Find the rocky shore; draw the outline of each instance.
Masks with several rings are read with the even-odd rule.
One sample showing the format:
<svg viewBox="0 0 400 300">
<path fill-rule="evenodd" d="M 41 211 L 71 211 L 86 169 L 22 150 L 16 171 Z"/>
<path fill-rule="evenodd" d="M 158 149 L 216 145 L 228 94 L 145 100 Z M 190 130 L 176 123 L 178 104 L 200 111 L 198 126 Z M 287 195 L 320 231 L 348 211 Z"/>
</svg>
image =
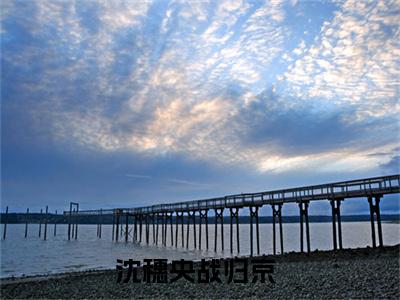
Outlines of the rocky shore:
<svg viewBox="0 0 400 300">
<path fill-rule="evenodd" d="M 258 282 L 252 283 L 253 277 L 249 266 L 249 283 L 226 283 L 223 267 L 221 271 L 222 284 L 218 282 L 206 283 L 197 283 L 197 274 L 193 275 L 196 279 L 194 283 L 182 278 L 172 283 L 117 283 L 117 270 L 70 273 L 48 276 L 41 276 L 1 280 L 1 299 L 22 299 L 27 298 L 44 299 L 83 299 L 92 298 L 119 299 L 123 298 L 182 299 L 202 298 L 211 299 L 261 298 L 282 299 L 341 299 L 345 298 L 382 299 L 400 299 L 400 247 L 398 245 L 379 249 L 364 248 L 360 249 L 346 249 L 338 252 L 330 251 L 315 251 L 309 255 L 297 253 L 289 253 L 282 256 L 265 256 L 264 258 L 275 259 L 273 278 L 274 283 L 269 282 L 268 277 L 265 283 Z M 138 277 L 142 278 L 142 270 L 138 270 Z M 195 270 L 199 270 L 199 265 L 195 265 Z"/>
</svg>

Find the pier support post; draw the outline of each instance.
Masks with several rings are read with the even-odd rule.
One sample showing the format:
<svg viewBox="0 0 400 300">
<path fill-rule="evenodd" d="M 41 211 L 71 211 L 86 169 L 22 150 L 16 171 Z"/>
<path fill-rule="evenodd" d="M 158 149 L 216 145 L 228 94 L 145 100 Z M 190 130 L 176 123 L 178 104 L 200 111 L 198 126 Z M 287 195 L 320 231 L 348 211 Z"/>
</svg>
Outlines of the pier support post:
<svg viewBox="0 0 400 300">
<path fill-rule="evenodd" d="M 128 240 L 129 229 L 128 231 L 129 214 L 127 213 L 126 213 L 125 218 L 125 241 L 127 244 Z"/>
<path fill-rule="evenodd" d="M 149 214 L 146 214 L 145 217 L 145 236 L 147 246 L 149 243 L 149 232 L 150 230 L 149 225 L 150 227 L 149 222 Z"/>
<path fill-rule="evenodd" d="M 151 214 L 152 227 L 152 231 L 153 245 L 157 244 L 156 243 L 155 228 L 155 224 L 156 214 L 154 213 Z"/>
<path fill-rule="evenodd" d="M 345 200 L 343 199 L 331 199 L 330 202 L 332 210 L 332 222 L 333 240 L 333 244 L 334 250 L 338 250 L 338 243 L 339 245 L 339 249 L 343 249 L 342 242 L 342 235 L 341 224 L 340 209 L 341 201 Z M 336 222 L 337 221 L 338 228 L 336 231 Z"/>
<path fill-rule="evenodd" d="M 57 228 L 57 210 L 55 210 L 55 214 L 54 225 L 54 229 L 53 236 L 56 236 Z"/>
<path fill-rule="evenodd" d="M 178 233 L 178 226 L 179 218 L 179 214 L 178 212 L 174 212 L 176 213 L 175 220 L 175 246 L 177 249 Z"/>
<path fill-rule="evenodd" d="M 28 222 L 29 212 L 29 208 L 27 208 L 27 211 L 25 217 L 25 238 L 27 238 L 28 232 L 28 226 L 29 220 Z"/>
<path fill-rule="evenodd" d="M 184 212 L 181 212 L 181 232 L 182 248 L 184 248 Z"/>
<path fill-rule="evenodd" d="M 230 249 L 231 255 L 233 252 L 233 223 L 235 219 L 236 227 L 236 235 L 237 249 L 237 253 L 241 252 L 240 251 L 239 240 L 239 208 L 235 207 L 236 208 L 230 208 Z"/>
<path fill-rule="evenodd" d="M 217 229 L 218 221 L 220 222 L 221 228 L 221 248 L 223 252 L 224 250 L 224 241 L 223 218 L 223 208 L 219 208 L 221 209 L 215 209 L 215 233 L 214 250 L 216 253 L 217 249 Z"/>
<path fill-rule="evenodd" d="M 163 211 L 161 214 L 161 245 L 164 246 L 165 246 L 165 214 Z"/>
<path fill-rule="evenodd" d="M 195 211 L 191 212 L 192 211 L 188 211 L 187 228 L 187 240 L 186 247 L 188 250 L 189 244 L 189 236 L 190 224 L 192 221 L 193 225 L 193 237 L 194 249 L 198 248 L 197 247 L 196 226 L 195 215 Z"/>
<path fill-rule="evenodd" d="M 42 222 L 42 217 L 43 211 L 41 208 L 40 212 L 39 227 L 39 231 L 38 235 L 40 239 L 41 236 L 41 232 Z"/>
<path fill-rule="evenodd" d="M 259 206 L 251 206 L 249 207 L 250 211 L 250 249 L 250 255 L 253 256 L 253 219 L 255 219 L 256 223 L 256 237 L 257 249 L 257 253 L 259 256 L 260 252 L 259 232 L 259 221 L 258 214 Z"/>
<path fill-rule="evenodd" d="M 189 241 L 190 225 L 190 211 L 188 211 L 187 214 L 187 224 L 186 239 L 186 249 L 188 249 L 189 245 Z"/>
<path fill-rule="evenodd" d="M 194 249 L 198 248 L 197 247 L 196 242 L 197 244 L 196 229 L 196 211 L 193 211 L 192 215 L 193 219 L 193 227 L 194 239 L 193 237 L 194 243 Z"/>
<path fill-rule="evenodd" d="M 100 213 L 99 220 L 100 218 L 99 223 L 99 237 L 101 240 L 102 234 L 102 223 L 103 219 L 102 214 L 102 209 L 100 209 Z"/>
<path fill-rule="evenodd" d="M 158 245 L 158 240 L 159 226 L 159 222 L 160 216 L 159 218 L 159 213 L 156 213 L 156 240 L 155 244 Z"/>
<path fill-rule="evenodd" d="M 304 233 L 303 226 L 303 222 L 305 222 L 306 230 L 306 232 L 307 252 L 310 253 L 310 237 L 309 228 L 308 211 L 309 201 L 302 201 L 297 205 L 299 205 L 300 213 L 300 250 L 303 254 L 304 250 L 303 244 L 304 242 L 304 236 L 303 238 Z"/>
<path fill-rule="evenodd" d="M 72 239 L 74 239 L 75 233 L 75 207 L 72 212 L 72 216 L 71 221 L 72 219 Z"/>
<path fill-rule="evenodd" d="M 159 217 L 158 222 L 161 222 L 161 245 L 163 245 L 163 235 L 164 229 L 163 225 L 164 227 L 163 220 L 163 213 L 159 213 L 158 217 L 158 219 Z"/>
<path fill-rule="evenodd" d="M 208 220 L 208 208 L 205 214 L 206 234 L 206 250 L 210 249 L 209 248 L 209 235 Z"/>
<path fill-rule="evenodd" d="M 380 212 L 380 200 L 382 196 L 381 195 L 377 195 L 375 196 L 369 196 L 368 199 L 370 210 L 370 218 L 371 226 L 372 242 L 373 248 L 376 248 L 375 223 L 374 218 L 375 215 L 378 228 L 379 247 L 383 247 L 383 239 L 381 223 Z M 373 198 L 375 198 L 375 203 L 373 202 Z"/>
<path fill-rule="evenodd" d="M 202 223 L 203 219 L 205 221 L 206 231 L 206 248 L 208 251 L 208 209 L 204 209 L 206 210 L 200 210 L 199 213 L 199 250 L 201 250 L 202 238 Z"/>
<path fill-rule="evenodd" d="M 170 212 L 169 218 L 170 220 L 170 229 L 171 241 L 171 245 L 172 247 L 174 243 L 173 234 L 173 212 Z"/>
<path fill-rule="evenodd" d="M 115 210 L 113 210 L 112 221 L 112 241 L 114 241 L 115 235 L 115 214 L 116 214 Z"/>
<path fill-rule="evenodd" d="M 139 243 L 143 242 L 142 241 L 142 230 L 143 220 L 143 216 L 141 213 L 139 216 Z"/>
<path fill-rule="evenodd" d="M 6 206 L 5 218 L 4 222 L 3 237 L 4 241 L 6 238 L 7 229 L 8 217 L 8 206 Z"/>
<path fill-rule="evenodd" d="M 136 243 L 137 241 L 137 216 L 135 213 L 134 218 L 134 225 L 133 238 L 133 242 Z"/>
<path fill-rule="evenodd" d="M 232 208 L 230 208 L 230 252 L 232 255 L 233 251 L 233 215 Z"/>
<path fill-rule="evenodd" d="M 169 218 L 169 214 L 166 212 L 164 212 L 164 245 L 166 248 L 167 244 L 167 239 Z"/>
<path fill-rule="evenodd" d="M 70 208 L 68 222 L 68 240 L 70 240 L 71 236 L 71 224 L 72 218 L 71 220 L 72 216 L 72 203 L 70 203 Z"/>
<path fill-rule="evenodd" d="M 150 220 L 149 222 L 150 217 L 149 214 L 146 214 L 146 240 L 147 246 L 150 242 Z"/>
<path fill-rule="evenodd" d="M 97 229 L 96 233 L 97 239 L 99 236 L 99 215 L 97 215 L 97 216 L 96 220 L 97 218 L 97 222 L 96 231 Z"/>
<path fill-rule="evenodd" d="M 283 238 L 282 219 L 282 215 L 281 213 L 282 209 L 282 205 L 281 203 L 279 204 L 272 204 L 272 209 L 273 229 L 273 254 L 276 255 L 276 224 L 277 220 L 279 222 L 280 240 L 281 256 L 284 252 L 283 247 Z"/>
<path fill-rule="evenodd" d="M 119 238 L 120 222 L 120 212 L 118 209 L 116 212 L 116 227 L 115 240 L 117 243 Z"/>
<path fill-rule="evenodd" d="M 178 241 L 179 219 L 181 222 L 181 245 L 183 249 L 184 247 L 184 212 L 180 212 L 176 211 L 176 220 L 175 237 L 175 247 L 177 247 Z"/>
<path fill-rule="evenodd" d="M 78 216 L 79 209 L 79 204 L 77 203 L 75 203 L 76 207 L 75 223 L 75 240 L 77 240 L 78 235 L 78 231 L 79 215 Z"/>
<path fill-rule="evenodd" d="M 45 222 L 44 235 L 44 240 L 46 240 L 47 236 L 47 231 L 48 215 L 48 206 L 46 206 L 45 218 Z"/>
</svg>

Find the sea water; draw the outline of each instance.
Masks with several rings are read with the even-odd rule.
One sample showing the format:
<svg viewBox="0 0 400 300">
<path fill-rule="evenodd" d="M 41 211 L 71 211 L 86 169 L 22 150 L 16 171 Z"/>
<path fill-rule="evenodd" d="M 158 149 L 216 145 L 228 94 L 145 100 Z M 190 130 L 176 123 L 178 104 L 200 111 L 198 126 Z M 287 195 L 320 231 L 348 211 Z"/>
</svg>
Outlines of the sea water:
<svg viewBox="0 0 400 300">
<path fill-rule="evenodd" d="M 125 235 L 119 236 L 119 242 L 112 242 L 112 225 L 102 225 L 102 239 L 96 236 L 97 225 L 78 225 L 78 240 L 72 239 L 68 242 L 67 225 L 57 225 L 57 235 L 53 236 L 54 224 L 48 224 L 47 231 L 47 240 L 43 241 L 44 225 L 39 239 L 39 224 L 29 224 L 28 237 L 24 238 L 25 224 L 7 224 L 7 238 L 1 241 L 1 268 L 0 277 L 47 274 L 94 269 L 106 269 L 115 268 L 117 259 L 132 259 L 142 261 L 144 259 L 165 258 L 169 260 L 183 259 L 198 260 L 202 258 L 221 257 L 226 257 L 250 254 L 250 224 L 240 224 L 240 254 L 236 248 L 236 228 L 234 223 L 233 230 L 233 255 L 230 251 L 230 224 L 224 224 L 224 251 L 221 250 L 221 225 L 217 226 L 217 252 L 214 252 L 214 236 L 215 228 L 214 224 L 208 226 L 209 240 L 209 251 L 205 250 L 206 242 L 205 225 L 202 226 L 202 250 L 198 250 L 199 244 L 199 225 L 196 226 L 196 245 L 198 249 L 194 249 L 194 238 L 193 225 L 189 226 L 189 243 L 187 249 L 187 224 L 184 225 L 184 246 L 182 249 L 181 230 L 181 225 L 178 226 L 178 247 L 175 247 L 175 224 L 172 228 L 174 243 L 171 247 L 171 227 L 167 225 L 167 247 L 161 246 L 161 226 L 159 226 L 158 245 L 153 245 L 153 226 L 150 226 L 149 246 L 145 244 L 145 225 L 142 230 L 142 244 L 132 243 L 132 227 L 130 225 L 129 242 L 125 244 Z M 371 246 L 371 226 L 369 222 L 342 222 L 343 248 L 353 248 Z M 332 223 L 310 223 L 311 250 L 328 250 L 333 248 Z M 284 223 L 283 228 L 284 252 L 299 251 L 300 245 L 300 227 L 298 223 Z M 394 245 L 400 243 L 400 224 L 383 222 L 382 226 L 384 245 Z M 260 224 L 260 254 L 269 254 L 273 253 L 272 236 L 272 224 Z M 256 228 L 253 224 L 253 252 L 257 255 Z M 277 250 L 280 250 L 278 225 L 277 227 Z M 3 233 L 3 224 L 0 231 Z"/>
</svg>

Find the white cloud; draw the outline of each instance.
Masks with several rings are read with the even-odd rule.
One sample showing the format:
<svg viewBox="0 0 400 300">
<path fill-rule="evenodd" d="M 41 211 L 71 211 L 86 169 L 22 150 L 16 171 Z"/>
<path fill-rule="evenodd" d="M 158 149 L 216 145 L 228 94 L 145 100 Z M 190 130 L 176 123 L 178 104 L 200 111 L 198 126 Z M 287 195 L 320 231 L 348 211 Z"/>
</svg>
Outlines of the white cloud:
<svg viewBox="0 0 400 300">
<path fill-rule="evenodd" d="M 398 25 L 400 21 L 400 16 L 395 13 L 397 3 L 388 1 L 375 2 L 353 1 L 345 1 L 342 6 L 341 11 L 337 12 L 332 22 L 325 22 L 321 30 L 321 35 L 317 42 L 285 73 L 285 78 L 291 94 L 304 99 L 313 99 L 322 97 L 339 105 L 353 105 L 357 110 L 358 120 L 373 116 L 379 117 L 385 114 L 399 113 L 395 105 L 399 98 L 400 56 L 400 31 Z M 294 53 L 301 54 L 300 47 Z"/>
<path fill-rule="evenodd" d="M 44 44 L 30 45 L 15 53 L 7 53 L 6 62 L 30 66 L 34 62 L 41 62 L 41 69 L 36 73 L 37 81 L 27 82 L 21 93 L 38 95 L 43 98 L 28 107 L 37 120 L 46 119 L 56 139 L 72 141 L 98 151 L 111 151 L 124 150 L 162 156 L 167 153 L 177 153 L 194 160 L 205 160 L 223 164 L 241 164 L 255 168 L 262 172 L 278 172 L 323 166 L 322 169 L 371 168 L 377 165 L 377 160 L 367 155 L 377 150 L 377 146 L 367 142 L 362 150 L 353 145 L 339 153 L 336 148 L 301 154 L 285 154 L 277 141 L 273 140 L 257 145 L 244 141 L 250 125 L 239 122 L 241 114 L 250 111 L 253 105 L 266 102 L 254 115 L 268 116 L 298 107 L 307 112 L 293 97 L 270 97 L 265 100 L 254 92 L 254 88 L 266 85 L 265 73 L 275 67 L 274 62 L 280 58 L 289 63 L 296 57 L 284 51 L 284 45 L 289 33 L 284 23 L 285 15 L 282 1 L 269 1 L 253 6 L 248 2 L 233 1 L 169 3 L 159 16 L 150 15 L 152 2 L 97 2 L 98 23 L 93 30 L 84 24 L 76 2 L 54 2 L 50 4 L 35 1 L 39 13 L 35 16 L 16 20 Z M 279 80 L 288 82 L 288 95 L 309 99 L 321 106 L 350 104 L 356 106 L 356 116 L 343 116 L 347 123 L 357 122 L 369 117 L 381 118 L 388 113 L 399 111 L 399 104 L 393 105 L 393 99 L 398 97 L 399 59 L 399 28 L 387 34 L 381 24 L 392 28 L 398 19 L 393 16 L 385 17 L 391 7 L 379 4 L 371 8 L 366 5 L 346 2 L 332 21 L 324 23 L 318 43 L 307 47 L 303 39 L 293 52 L 300 57 Z M 145 175 L 125 174 L 129 177 L 146 179 Z M 8 8 L 8 15 L 17 14 L 19 9 Z M 365 9 L 369 11 L 368 22 L 363 19 Z"/>
</svg>

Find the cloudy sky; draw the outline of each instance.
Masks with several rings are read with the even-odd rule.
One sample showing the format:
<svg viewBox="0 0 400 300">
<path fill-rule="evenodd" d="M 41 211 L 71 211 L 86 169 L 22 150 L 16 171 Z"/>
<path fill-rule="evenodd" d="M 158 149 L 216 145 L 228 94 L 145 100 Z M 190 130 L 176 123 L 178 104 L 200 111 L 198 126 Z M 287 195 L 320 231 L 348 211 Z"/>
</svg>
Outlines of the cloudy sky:
<svg viewBox="0 0 400 300">
<path fill-rule="evenodd" d="M 400 103 L 400 1 L 395 1 L 173 1 L 5 1 L 1 1 L 1 163 L 2 207 L 9 205 L 11 210 L 38 209 L 48 204 L 52 210 L 66 208 L 70 200 L 80 202 L 82 208 L 132 207 L 183 200 L 191 200 L 243 192 L 250 192 L 399 173 Z M 347 213 L 366 213 L 368 206 L 365 200 L 346 201 L 344 207 Z M 399 212 L 399 199 L 389 197 L 383 204 L 383 212 Z M 313 213 L 329 213 L 327 203 L 312 204 Z"/>
</svg>

